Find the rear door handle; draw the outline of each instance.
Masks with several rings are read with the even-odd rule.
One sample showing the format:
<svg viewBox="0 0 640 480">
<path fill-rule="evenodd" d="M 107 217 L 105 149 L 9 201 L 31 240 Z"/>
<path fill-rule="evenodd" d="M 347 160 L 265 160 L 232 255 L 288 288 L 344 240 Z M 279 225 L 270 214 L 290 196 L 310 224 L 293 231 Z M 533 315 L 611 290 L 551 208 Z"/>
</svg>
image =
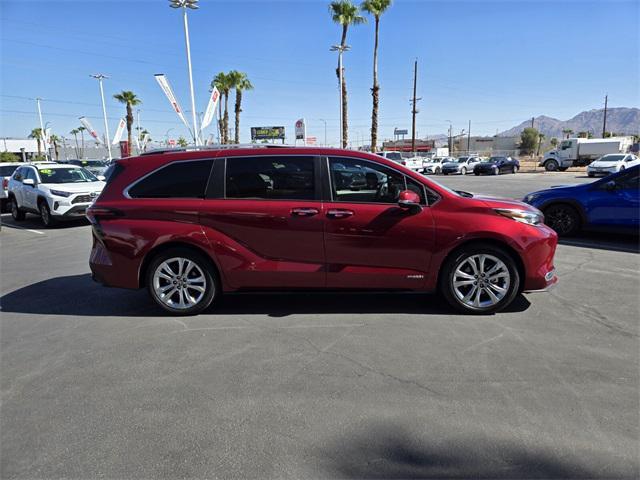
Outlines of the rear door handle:
<svg viewBox="0 0 640 480">
<path fill-rule="evenodd" d="M 295 208 L 291 209 L 291 216 L 306 217 L 313 216 L 318 214 L 319 210 L 315 208 Z"/>
<path fill-rule="evenodd" d="M 327 211 L 327 216 L 330 218 L 338 219 L 345 218 L 352 216 L 356 213 L 355 212 L 351 210 L 343 209 L 331 209 Z"/>
</svg>

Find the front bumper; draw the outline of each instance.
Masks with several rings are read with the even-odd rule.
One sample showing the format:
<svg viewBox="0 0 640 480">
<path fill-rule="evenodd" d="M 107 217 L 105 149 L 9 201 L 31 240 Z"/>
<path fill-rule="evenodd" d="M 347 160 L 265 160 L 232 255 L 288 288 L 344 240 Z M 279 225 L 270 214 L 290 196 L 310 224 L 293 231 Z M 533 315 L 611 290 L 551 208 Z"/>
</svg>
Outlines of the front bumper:
<svg viewBox="0 0 640 480">
<path fill-rule="evenodd" d="M 587 169 L 587 173 L 589 174 L 604 175 L 608 175 L 617 172 L 617 168 L 613 167 L 608 168 L 604 167 L 592 167 L 588 166 Z"/>
<path fill-rule="evenodd" d="M 442 168 L 442 173 L 445 174 L 457 174 L 461 173 L 459 169 L 457 168 Z"/>
</svg>

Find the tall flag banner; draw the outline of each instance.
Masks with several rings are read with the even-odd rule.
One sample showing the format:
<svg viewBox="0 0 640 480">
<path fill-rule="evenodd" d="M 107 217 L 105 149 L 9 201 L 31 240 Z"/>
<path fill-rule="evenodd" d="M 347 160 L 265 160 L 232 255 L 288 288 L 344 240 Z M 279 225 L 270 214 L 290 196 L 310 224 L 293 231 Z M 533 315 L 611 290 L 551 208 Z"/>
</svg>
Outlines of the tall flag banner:
<svg viewBox="0 0 640 480">
<path fill-rule="evenodd" d="M 79 118 L 80 121 L 85 128 L 98 144 L 104 143 L 103 142 L 95 130 L 91 125 L 86 117 L 85 118 L 84 116 Z"/>
<path fill-rule="evenodd" d="M 118 145 L 120 141 L 126 125 L 125 119 L 121 118 L 119 121 L 118 126 L 113 139 L 112 144 L 113 145 Z"/>
<path fill-rule="evenodd" d="M 142 150 L 143 152 L 146 148 L 148 142 L 150 138 L 150 136 L 147 132 L 147 134 L 145 134 L 142 140 Z"/>
<path fill-rule="evenodd" d="M 220 96 L 219 91 L 215 85 L 211 93 L 205 114 L 201 122 L 201 131 L 211 124 L 215 114 L 215 109 Z"/>
<path fill-rule="evenodd" d="M 158 83 L 164 92 L 174 110 L 178 115 L 186 127 L 191 131 L 191 129 L 184 116 L 183 111 L 177 100 L 165 75 L 163 74 L 154 74 L 155 77 Z"/>
</svg>

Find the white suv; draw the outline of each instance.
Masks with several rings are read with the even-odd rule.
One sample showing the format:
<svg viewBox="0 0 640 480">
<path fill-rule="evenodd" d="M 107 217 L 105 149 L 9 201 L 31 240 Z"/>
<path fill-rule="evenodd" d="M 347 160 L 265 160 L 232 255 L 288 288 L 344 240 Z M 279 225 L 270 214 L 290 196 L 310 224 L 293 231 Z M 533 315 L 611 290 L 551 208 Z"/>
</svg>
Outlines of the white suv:
<svg viewBox="0 0 640 480">
<path fill-rule="evenodd" d="M 17 221 L 25 219 L 26 212 L 39 214 L 45 226 L 51 226 L 58 220 L 78 218 L 84 216 L 86 208 L 95 200 L 105 186 L 104 177 L 97 177 L 85 169 L 75 166 L 53 163 L 44 162 L 22 165 L 15 171 L 9 182 L 8 194 L 13 218 Z"/>
</svg>

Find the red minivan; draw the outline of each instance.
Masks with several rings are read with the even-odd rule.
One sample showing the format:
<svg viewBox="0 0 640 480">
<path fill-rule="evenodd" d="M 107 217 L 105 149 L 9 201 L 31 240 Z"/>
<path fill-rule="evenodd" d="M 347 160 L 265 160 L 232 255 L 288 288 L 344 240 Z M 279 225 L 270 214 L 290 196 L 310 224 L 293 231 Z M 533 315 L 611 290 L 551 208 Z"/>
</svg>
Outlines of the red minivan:
<svg viewBox="0 0 640 480">
<path fill-rule="evenodd" d="M 556 233 L 544 224 L 539 210 L 518 201 L 477 196 L 452 190 L 381 156 L 349 150 L 266 145 L 235 146 L 189 150 L 158 151 L 117 161 L 107 173 L 107 185 L 97 200 L 86 212 L 94 231 L 90 265 L 94 280 L 111 287 L 147 288 L 153 300 L 168 312 L 178 315 L 197 314 L 218 300 L 223 292 L 297 289 L 439 291 L 455 309 L 469 313 L 490 313 L 505 308 L 519 292 L 546 289 L 557 282 L 553 261 L 557 242 Z"/>
</svg>

